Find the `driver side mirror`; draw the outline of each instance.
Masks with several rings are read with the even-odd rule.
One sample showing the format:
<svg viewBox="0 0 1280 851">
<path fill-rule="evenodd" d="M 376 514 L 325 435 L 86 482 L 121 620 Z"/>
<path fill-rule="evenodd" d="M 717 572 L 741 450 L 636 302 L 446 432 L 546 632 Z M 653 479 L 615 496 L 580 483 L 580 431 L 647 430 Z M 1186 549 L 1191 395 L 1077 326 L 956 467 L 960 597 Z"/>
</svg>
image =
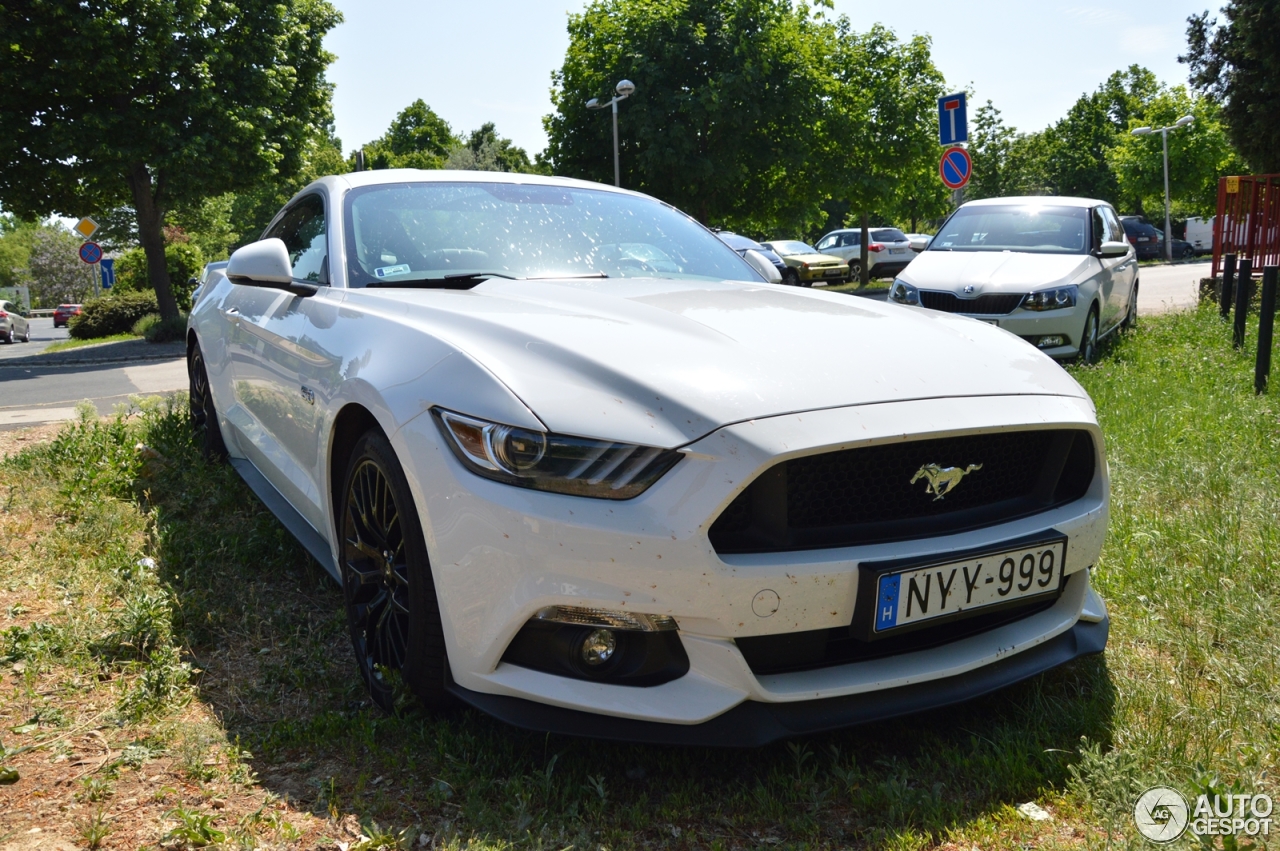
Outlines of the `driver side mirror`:
<svg viewBox="0 0 1280 851">
<path fill-rule="evenodd" d="M 1113 241 L 1107 241 L 1102 244 L 1098 252 L 1099 256 L 1106 258 L 1112 258 L 1125 256 L 1129 251 L 1130 247 L 1127 242 Z"/>
<path fill-rule="evenodd" d="M 316 285 L 298 282 L 293 279 L 291 262 L 284 242 L 278 238 L 268 238 L 242 247 L 232 253 L 226 268 L 226 277 L 234 284 L 274 288 L 284 290 L 299 296 L 312 296 L 319 290 Z"/>
<path fill-rule="evenodd" d="M 747 249 L 742 256 L 753 269 L 763 277 L 766 282 L 776 284 L 781 283 L 782 279 L 781 275 L 775 266 L 762 254 L 758 251 L 753 249 Z"/>
</svg>

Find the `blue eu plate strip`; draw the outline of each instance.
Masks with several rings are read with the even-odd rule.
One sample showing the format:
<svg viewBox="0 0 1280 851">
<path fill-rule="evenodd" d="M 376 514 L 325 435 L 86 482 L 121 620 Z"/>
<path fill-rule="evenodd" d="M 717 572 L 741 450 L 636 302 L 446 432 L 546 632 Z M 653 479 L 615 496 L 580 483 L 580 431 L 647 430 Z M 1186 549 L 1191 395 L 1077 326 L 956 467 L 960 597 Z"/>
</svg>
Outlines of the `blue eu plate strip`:
<svg viewBox="0 0 1280 851">
<path fill-rule="evenodd" d="M 888 628 L 896 625 L 900 583 L 900 575 L 882 576 L 879 585 L 879 590 L 877 606 L 876 625 L 877 630 Z"/>
</svg>

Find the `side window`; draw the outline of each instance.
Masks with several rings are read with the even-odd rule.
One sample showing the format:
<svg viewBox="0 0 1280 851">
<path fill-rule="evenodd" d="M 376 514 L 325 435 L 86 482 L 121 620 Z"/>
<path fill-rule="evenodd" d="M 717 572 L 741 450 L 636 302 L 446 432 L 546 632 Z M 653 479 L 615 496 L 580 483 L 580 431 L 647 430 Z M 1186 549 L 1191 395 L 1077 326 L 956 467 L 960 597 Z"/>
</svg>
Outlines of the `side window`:
<svg viewBox="0 0 1280 851">
<path fill-rule="evenodd" d="M 843 239 L 843 245 L 846 247 L 856 247 L 860 246 L 861 232 L 851 232 L 846 234 Z"/>
<path fill-rule="evenodd" d="M 277 237 L 284 242 L 288 251 L 295 279 L 327 285 L 329 281 L 327 254 L 327 230 L 323 198 L 318 195 L 308 195 L 288 210 L 281 220 L 264 235 L 268 238 Z"/>
<path fill-rule="evenodd" d="M 837 236 L 832 235 L 825 238 L 815 247 L 821 251 L 832 247 L 836 245 L 838 240 Z"/>
</svg>

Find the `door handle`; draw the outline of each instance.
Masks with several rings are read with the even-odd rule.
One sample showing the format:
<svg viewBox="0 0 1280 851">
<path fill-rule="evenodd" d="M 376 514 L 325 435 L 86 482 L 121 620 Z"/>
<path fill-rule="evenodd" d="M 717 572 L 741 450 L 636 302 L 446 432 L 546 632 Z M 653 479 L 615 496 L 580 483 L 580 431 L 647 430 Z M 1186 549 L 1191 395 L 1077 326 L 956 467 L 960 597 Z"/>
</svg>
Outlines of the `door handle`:
<svg viewBox="0 0 1280 851">
<path fill-rule="evenodd" d="M 221 311 L 227 320 L 233 322 L 238 322 L 240 314 L 236 307 L 232 306 Z"/>
</svg>

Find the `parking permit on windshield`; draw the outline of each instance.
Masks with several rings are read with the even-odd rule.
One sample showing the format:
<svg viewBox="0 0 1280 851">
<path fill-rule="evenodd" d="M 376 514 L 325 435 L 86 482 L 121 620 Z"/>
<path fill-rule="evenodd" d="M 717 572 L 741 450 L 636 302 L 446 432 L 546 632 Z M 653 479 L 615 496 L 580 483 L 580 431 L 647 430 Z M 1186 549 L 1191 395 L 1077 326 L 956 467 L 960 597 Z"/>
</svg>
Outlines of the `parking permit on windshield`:
<svg viewBox="0 0 1280 851">
<path fill-rule="evenodd" d="M 406 264 L 400 264 L 391 266 L 381 267 L 374 269 L 374 273 L 379 279 L 400 275 L 407 274 L 411 272 L 410 266 Z"/>
</svg>

